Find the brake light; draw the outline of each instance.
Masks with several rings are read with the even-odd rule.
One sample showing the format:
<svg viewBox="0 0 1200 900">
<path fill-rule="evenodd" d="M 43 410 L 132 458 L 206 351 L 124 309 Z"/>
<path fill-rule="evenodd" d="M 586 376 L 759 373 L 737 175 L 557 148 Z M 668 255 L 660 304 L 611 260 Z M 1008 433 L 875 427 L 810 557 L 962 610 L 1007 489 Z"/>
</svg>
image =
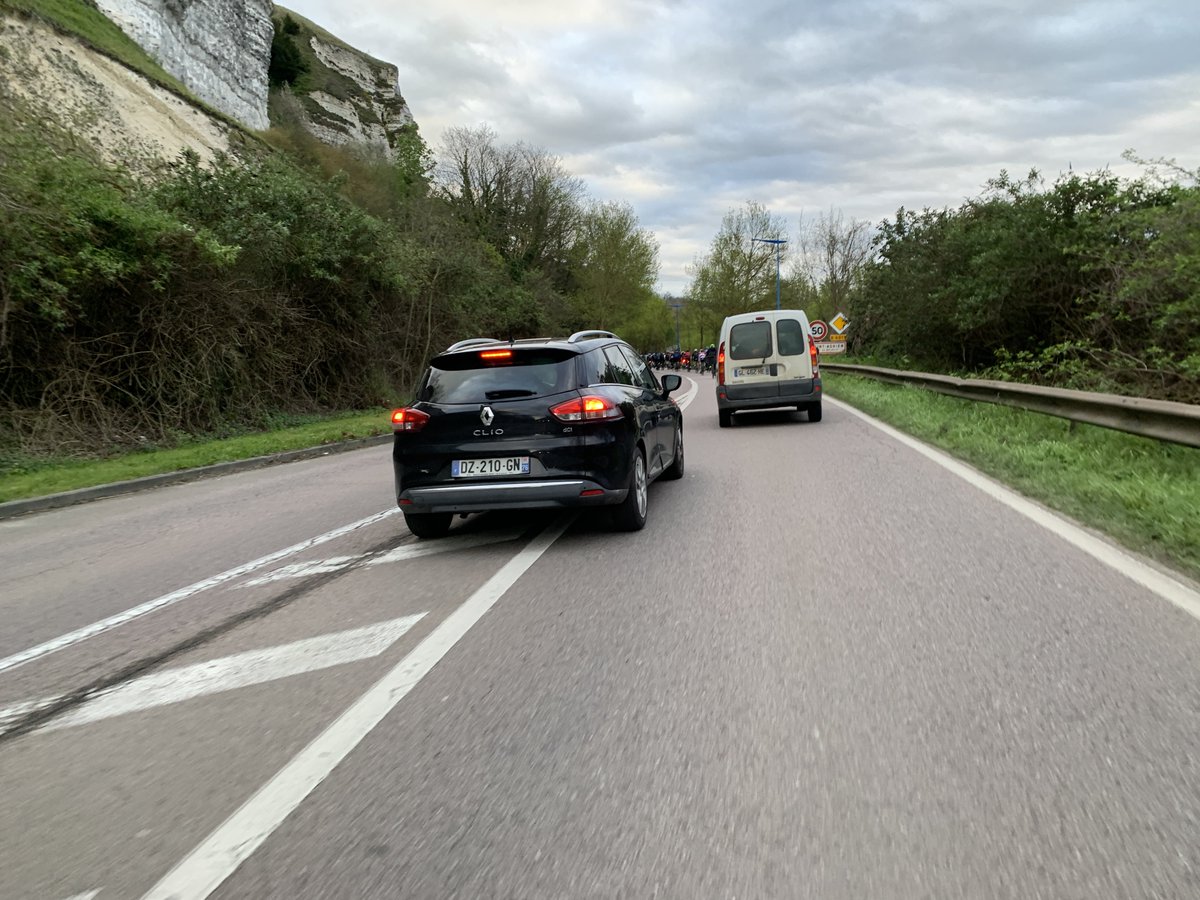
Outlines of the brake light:
<svg viewBox="0 0 1200 900">
<path fill-rule="evenodd" d="M 488 360 L 511 359 L 513 354 L 511 350 L 493 350 L 489 351 L 483 351 L 479 353 L 481 360 Z"/>
<path fill-rule="evenodd" d="M 549 409 L 550 414 L 564 422 L 572 422 L 614 420 L 623 418 L 623 413 L 619 406 L 612 401 L 604 397 L 593 395 L 587 395 L 555 405 Z"/>
<path fill-rule="evenodd" d="M 725 342 L 722 341 L 718 350 L 717 363 L 717 373 L 718 385 L 725 385 Z"/>
<path fill-rule="evenodd" d="M 813 377 L 818 376 L 819 356 L 819 352 L 815 342 L 811 335 L 808 338 L 811 365 Z"/>
<path fill-rule="evenodd" d="M 401 408 L 393 411 L 391 418 L 392 427 L 394 432 L 414 432 L 419 431 L 428 423 L 430 416 L 426 413 L 413 408 Z"/>
</svg>

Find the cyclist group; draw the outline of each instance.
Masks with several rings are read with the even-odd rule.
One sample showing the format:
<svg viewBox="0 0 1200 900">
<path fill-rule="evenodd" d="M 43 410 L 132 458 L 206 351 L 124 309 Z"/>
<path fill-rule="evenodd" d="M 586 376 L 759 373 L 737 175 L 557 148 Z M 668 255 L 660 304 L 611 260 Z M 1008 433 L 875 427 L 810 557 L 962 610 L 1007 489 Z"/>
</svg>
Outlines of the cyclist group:
<svg viewBox="0 0 1200 900">
<path fill-rule="evenodd" d="M 703 373 L 707 371 L 715 376 L 716 372 L 717 353 L 715 345 L 710 345 L 706 348 L 697 348 L 690 350 L 683 350 L 679 348 L 669 351 L 663 351 L 648 353 L 645 357 L 647 363 L 657 370 L 685 370 Z"/>
</svg>

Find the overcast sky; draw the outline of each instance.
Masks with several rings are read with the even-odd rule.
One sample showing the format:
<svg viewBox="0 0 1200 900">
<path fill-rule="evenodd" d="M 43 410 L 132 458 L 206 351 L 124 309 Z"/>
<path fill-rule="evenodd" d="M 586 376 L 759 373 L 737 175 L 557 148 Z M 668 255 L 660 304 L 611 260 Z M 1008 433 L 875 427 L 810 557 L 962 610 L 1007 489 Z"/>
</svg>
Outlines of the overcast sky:
<svg viewBox="0 0 1200 900">
<path fill-rule="evenodd" d="M 1050 181 L 1064 170 L 1133 172 L 1120 155 L 1129 148 L 1143 157 L 1171 157 L 1190 169 L 1200 168 L 1200 9 L 1195 0 L 815 0 L 802 4 L 751 0 L 469 0 L 415 3 L 402 0 L 290 0 L 286 4 L 360 49 L 398 66 L 400 87 L 427 142 L 436 149 L 447 127 L 489 124 L 504 143 L 525 141 L 558 156 L 597 199 L 627 201 L 660 243 L 661 289 L 681 294 L 688 285 L 687 265 L 707 250 L 725 212 L 753 199 L 785 219 L 794 238 L 800 221 L 832 209 L 874 223 L 893 215 L 898 207 L 956 207 L 1002 169 L 1019 176 L 1036 166 Z"/>
</svg>

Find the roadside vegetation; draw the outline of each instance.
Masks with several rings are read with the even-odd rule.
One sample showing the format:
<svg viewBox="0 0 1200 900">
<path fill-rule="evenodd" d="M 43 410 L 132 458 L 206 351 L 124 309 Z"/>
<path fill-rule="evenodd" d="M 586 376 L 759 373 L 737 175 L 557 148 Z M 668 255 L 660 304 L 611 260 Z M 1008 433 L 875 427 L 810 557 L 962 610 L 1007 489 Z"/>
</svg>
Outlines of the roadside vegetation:
<svg viewBox="0 0 1200 900">
<path fill-rule="evenodd" d="M 226 461 L 247 459 L 286 451 L 306 449 L 348 440 L 390 433 L 389 410 L 378 409 L 329 417 L 314 415 L 275 415 L 262 422 L 261 430 L 219 437 L 182 439 L 166 449 L 149 444 L 137 450 L 118 453 L 104 459 L 77 458 L 65 459 L 43 456 L 25 457 L 11 453 L 0 477 L 0 502 L 29 498 L 147 476 L 179 471 Z"/>
<path fill-rule="evenodd" d="M 1200 174 L 1166 161 L 1144 161 L 1125 155 L 1143 174 L 1123 179 L 1108 171 L 1062 174 L 1050 185 L 1036 171 L 1019 180 L 1003 172 L 988 182 L 982 194 L 953 209 L 898 210 L 893 219 L 872 226 L 831 212 L 804 223 L 790 236 L 787 222 L 757 203 L 728 212 L 707 254 L 695 262 L 686 320 L 714 332 L 724 315 L 775 304 L 775 248 L 760 239 L 788 239 L 781 290 L 784 305 L 805 308 L 812 318 L 825 319 L 841 310 L 849 318 L 851 351 L 896 368 L 992 378 L 1193 403 L 1200 402 Z"/>
<path fill-rule="evenodd" d="M 652 292 L 658 270 L 657 245 L 626 205 L 596 202 L 554 156 L 536 147 L 506 144 L 488 129 L 456 129 L 435 155 L 413 127 L 399 135 L 394 157 L 319 143 L 301 127 L 294 99 L 281 90 L 271 99 L 276 125 L 264 136 L 274 151 L 205 161 L 187 153 L 144 175 L 107 164 L 43 108 L 0 85 L 0 279 L 0 477 L 35 460 L 99 459 L 144 446 L 172 447 L 201 436 L 268 426 L 278 415 L 327 414 L 406 401 L 429 356 L 463 334 L 526 338 L 605 324 L 637 339 L 638 330 L 670 331 L 670 312 Z"/>
<path fill-rule="evenodd" d="M 912 387 L 888 385 L 844 373 L 825 372 L 823 379 L 829 395 L 946 451 L 1041 502 L 1110 535 L 1126 545 L 1200 580 L 1200 450 L 996 405 L 947 397 Z"/>
</svg>

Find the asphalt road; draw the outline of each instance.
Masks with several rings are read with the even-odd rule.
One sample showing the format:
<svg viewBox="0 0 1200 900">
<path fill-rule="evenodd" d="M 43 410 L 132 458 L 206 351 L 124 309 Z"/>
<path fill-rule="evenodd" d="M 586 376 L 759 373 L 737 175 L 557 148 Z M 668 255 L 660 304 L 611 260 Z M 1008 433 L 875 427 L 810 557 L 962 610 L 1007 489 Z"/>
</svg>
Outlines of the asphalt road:
<svg viewBox="0 0 1200 900">
<path fill-rule="evenodd" d="M 380 447 L 0 521 L 0 898 L 770 898 L 1200 898 L 1200 621 L 1183 609 L 1200 595 L 1079 533 L 1034 521 L 999 491 L 987 492 L 843 407 L 827 402 L 824 422 L 810 425 L 801 414 L 761 413 L 720 430 L 708 378 L 686 408 L 687 478 L 650 487 L 650 524 L 640 534 L 610 534 L 600 516 L 547 513 L 468 518 L 444 541 L 416 542 L 392 508 L 389 448 Z"/>
</svg>

